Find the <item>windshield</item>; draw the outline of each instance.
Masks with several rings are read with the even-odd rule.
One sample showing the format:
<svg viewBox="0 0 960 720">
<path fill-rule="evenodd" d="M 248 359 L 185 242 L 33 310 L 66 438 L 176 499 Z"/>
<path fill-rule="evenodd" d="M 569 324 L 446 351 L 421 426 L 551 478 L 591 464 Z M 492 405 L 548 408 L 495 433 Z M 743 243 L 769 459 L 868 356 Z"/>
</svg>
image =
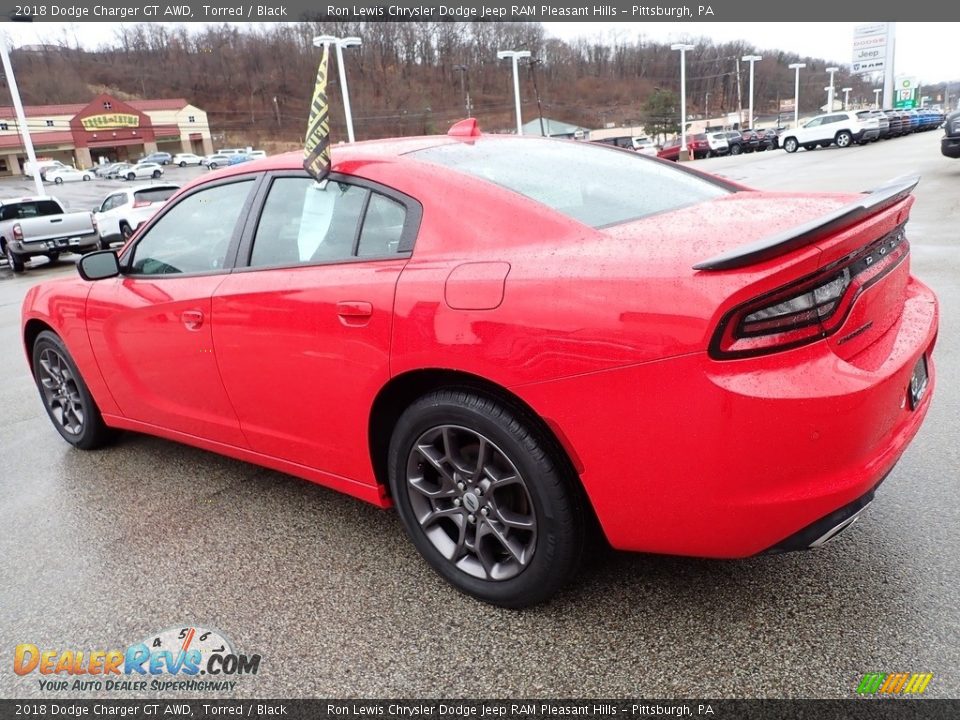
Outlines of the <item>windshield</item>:
<svg viewBox="0 0 960 720">
<path fill-rule="evenodd" d="M 531 139 L 492 139 L 442 145 L 411 153 L 418 159 L 442 165 L 485 180 L 525 196 L 582 223 L 596 228 L 619 224 L 715 198 L 732 192 L 720 184 L 644 156 L 603 145 L 570 141 Z"/>
</svg>

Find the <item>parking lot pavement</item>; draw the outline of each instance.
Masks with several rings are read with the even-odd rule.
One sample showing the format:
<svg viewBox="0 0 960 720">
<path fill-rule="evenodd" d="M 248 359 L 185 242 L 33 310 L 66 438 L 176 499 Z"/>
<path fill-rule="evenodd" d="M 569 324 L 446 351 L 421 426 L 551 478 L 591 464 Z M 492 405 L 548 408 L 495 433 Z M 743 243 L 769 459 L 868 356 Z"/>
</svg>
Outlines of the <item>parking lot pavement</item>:
<svg viewBox="0 0 960 720">
<path fill-rule="evenodd" d="M 18 278 L 0 267 L 0 458 L 0 577 L 1 697 L 51 695 L 9 671 L 13 646 L 27 642 L 51 648 L 123 648 L 161 629 L 188 623 L 219 628 L 244 652 L 262 654 L 261 674 L 238 679 L 235 696 L 286 697 L 630 696 L 637 697 L 852 697 L 863 672 L 933 672 L 927 696 L 960 696 L 960 601 L 960 514 L 956 484 L 960 465 L 960 251 L 958 247 L 960 163 L 940 157 L 938 131 L 868 146 L 788 155 L 781 151 L 695 163 L 760 189 L 861 190 L 915 169 L 923 175 L 909 232 L 914 271 L 939 293 L 943 310 L 936 360 L 939 376 L 933 407 L 920 434 L 859 523 L 820 551 L 725 562 L 598 552 L 572 587 L 546 606 L 518 613 L 491 608 L 453 592 L 418 559 L 395 516 L 297 479 L 157 439 L 128 434 L 113 448 L 90 454 L 69 449 L 49 424 L 28 374 L 18 335 L 20 302 L 32 282 L 73 273 L 67 262 L 37 267 Z"/>
</svg>

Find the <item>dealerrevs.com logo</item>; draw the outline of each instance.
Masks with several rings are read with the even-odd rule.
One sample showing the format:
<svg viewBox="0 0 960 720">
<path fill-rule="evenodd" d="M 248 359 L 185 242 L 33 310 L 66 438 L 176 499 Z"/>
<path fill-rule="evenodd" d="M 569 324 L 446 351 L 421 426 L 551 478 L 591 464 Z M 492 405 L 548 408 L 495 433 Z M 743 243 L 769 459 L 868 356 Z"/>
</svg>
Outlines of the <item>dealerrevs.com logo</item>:
<svg viewBox="0 0 960 720">
<path fill-rule="evenodd" d="M 237 683 L 236 676 L 257 675 L 262 655 L 238 653 L 222 633 L 216 630 L 187 626 L 166 629 L 124 649 L 74 649 L 44 648 L 29 643 L 17 644 L 14 654 L 14 671 L 19 677 L 37 675 L 41 691 L 232 691 Z"/>
</svg>

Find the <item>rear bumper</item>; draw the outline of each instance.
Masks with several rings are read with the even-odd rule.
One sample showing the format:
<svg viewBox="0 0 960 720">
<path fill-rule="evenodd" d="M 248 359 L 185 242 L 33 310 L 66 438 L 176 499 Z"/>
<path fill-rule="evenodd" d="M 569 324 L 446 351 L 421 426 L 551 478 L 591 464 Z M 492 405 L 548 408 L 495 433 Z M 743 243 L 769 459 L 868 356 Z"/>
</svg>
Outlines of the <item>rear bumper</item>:
<svg viewBox="0 0 960 720">
<path fill-rule="evenodd" d="M 825 341 L 766 357 L 720 362 L 700 353 L 590 375 L 513 389 L 553 426 L 581 470 L 581 480 L 610 543 L 618 549 L 707 557 L 732 558 L 751 556 L 788 542 L 789 538 L 870 493 L 895 465 L 922 424 L 935 387 L 935 369 L 930 355 L 936 336 L 939 312 L 931 290 L 911 279 L 902 317 L 880 340 L 890 351 L 879 363 L 874 356 L 866 367 L 838 357 Z M 910 378 L 919 357 L 928 354 L 929 387 L 915 411 L 906 400 Z"/>
<path fill-rule="evenodd" d="M 69 236 L 42 241 L 34 241 L 24 242 L 12 241 L 8 244 L 16 255 L 22 258 L 44 255 L 54 252 L 78 252 L 99 247 L 99 234 L 94 232 L 86 235 Z"/>
</svg>

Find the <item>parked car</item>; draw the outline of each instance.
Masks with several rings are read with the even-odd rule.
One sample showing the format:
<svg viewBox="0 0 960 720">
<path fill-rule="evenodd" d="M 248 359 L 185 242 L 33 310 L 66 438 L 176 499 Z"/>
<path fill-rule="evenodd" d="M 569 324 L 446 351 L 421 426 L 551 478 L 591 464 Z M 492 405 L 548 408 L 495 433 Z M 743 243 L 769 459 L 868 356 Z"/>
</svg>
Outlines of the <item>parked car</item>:
<svg viewBox="0 0 960 720">
<path fill-rule="evenodd" d="M 217 150 L 215 154 L 224 155 L 246 154 L 250 150 L 243 148 L 226 148 L 224 149 Z"/>
<path fill-rule="evenodd" d="M 767 148 L 761 143 L 760 135 L 752 129 L 746 128 L 740 130 L 744 152 L 750 152 L 761 151 Z"/>
<path fill-rule="evenodd" d="M 10 269 L 16 273 L 23 272 L 25 262 L 32 257 L 45 256 L 54 262 L 62 252 L 85 252 L 98 249 L 99 241 L 95 221 L 91 213 L 80 211 L 67 212 L 57 199 L 49 196 L 31 196 L 0 201 L 0 249 L 6 258 Z"/>
<path fill-rule="evenodd" d="M 46 173 L 46 181 L 59 185 L 65 182 L 88 181 L 94 178 L 94 174 L 91 170 L 83 171 L 65 167 L 63 168 L 56 168 L 48 169 Z"/>
<path fill-rule="evenodd" d="M 164 152 L 155 152 L 138 159 L 137 164 L 144 164 L 153 163 L 161 165 L 166 165 L 171 163 L 173 157 L 170 153 Z"/>
<path fill-rule="evenodd" d="M 903 134 L 904 119 L 901 112 L 898 110 L 888 109 L 882 111 L 888 120 L 889 128 L 886 138 L 891 138 L 898 137 Z"/>
<path fill-rule="evenodd" d="M 239 164 L 250 161 L 254 159 L 250 154 L 241 154 L 239 153 L 228 156 L 227 165 L 234 165 Z"/>
<path fill-rule="evenodd" d="M 649 154 L 656 155 L 656 145 L 649 137 L 645 136 L 622 135 L 620 136 L 591 140 L 591 142 L 612 145 L 619 147 Z M 248 154 L 257 157 L 266 157 L 265 151 L 254 151 Z"/>
<path fill-rule="evenodd" d="M 810 150 L 820 146 L 825 147 L 834 144 L 841 148 L 847 148 L 855 142 L 862 143 L 879 137 L 879 121 L 873 117 L 862 119 L 854 112 L 836 112 L 816 116 L 801 127 L 788 130 L 783 134 L 782 145 L 786 152 L 792 153 L 801 147 Z"/>
<path fill-rule="evenodd" d="M 780 135 L 787 129 L 783 127 L 772 127 L 770 128 L 760 129 L 756 130 L 760 137 L 762 143 L 766 145 L 768 149 L 778 149 L 780 146 Z"/>
<path fill-rule="evenodd" d="M 111 163 L 105 163 L 97 165 L 93 169 L 94 175 L 98 178 L 105 178 L 109 177 L 111 171 L 126 163 L 113 162 Z"/>
<path fill-rule="evenodd" d="M 891 133 L 891 127 L 890 120 L 884 112 L 874 109 L 872 110 L 865 110 L 857 111 L 857 116 L 862 120 L 869 118 L 876 118 L 878 122 L 878 139 L 884 139 L 890 137 Z"/>
<path fill-rule="evenodd" d="M 444 136 L 335 145 L 329 182 L 318 183 L 304 172 L 302 151 L 231 167 L 191 184 L 142 227 L 118 255 L 108 250 L 81 258 L 78 277 L 39 284 L 25 294 L 21 335 L 40 396 L 56 431 L 76 448 L 94 449 L 125 427 L 285 471 L 397 511 L 414 545 L 438 574 L 464 592 L 497 605 L 518 607 L 545 600 L 573 576 L 592 520 L 615 549 L 722 558 L 820 546 L 857 518 L 922 425 L 936 381 L 932 352 L 938 329 L 937 299 L 910 271 L 907 223 L 915 179 L 886 184 L 869 194 L 759 192 L 632 153 L 588 143 L 482 135 L 466 120 Z"/>
<path fill-rule="evenodd" d="M 204 165 L 213 171 L 218 168 L 227 166 L 230 162 L 232 155 L 219 154 L 216 154 L 205 157 L 202 163 Z"/>
<path fill-rule="evenodd" d="M 651 156 L 657 156 L 657 147 L 655 142 L 647 136 L 639 136 L 633 138 L 633 149 L 639 153 Z"/>
<path fill-rule="evenodd" d="M 38 169 L 42 180 L 46 180 L 46 174 L 48 170 L 57 169 L 68 169 L 73 167 L 57 160 L 38 160 L 35 164 L 28 161 L 24 164 L 24 174 L 33 176 L 35 166 Z"/>
<path fill-rule="evenodd" d="M 732 155 L 738 155 L 748 150 L 749 144 L 744 138 L 739 131 L 726 131 L 724 134 L 728 143 L 729 153 Z"/>
<path fill-rule="evenodd" d="M 172 159 L 172 164 L 177 165 L 182 168 L 191 165 L 201 165 L 204 158 L 198 155 L 190 153 L 179 153 L 181 154 L 174 155 Z"/>
<path fill-rule="evenodd" d="M 163 167 L 156 163 L 140 163 L 121 169 L 121 177 L 126 180 L 131 180 L 143 178 L 152 178 L 156 179 L 162 176 L 164 172 Z"/>
<path fill-rule="evenodd" d="M 944 156 L 955 159 L 960 158 L 960 111 L 946 115 L 944 126 L 945 134 L 941 141 L 941 151 Z"/>
<path fill-rule="evenodd" d="M 705 133 L 687 135 L 687 147 L 690 159 L 701 159 L 716 154 L 713 149 L 722 147 L 721 141 L 710 137 Z M 664 145 L 657 155 L 658 157 L 676 162 L 680 160 L 681 138 L 678 137 Z"/>
<path fill-rule="evenodd" d="M 124 242 L 129 239 L 140 225 L 154 215 L 179 188 L 177 184 L 156 184 L 128 187 L 112 192 L 93 210 L 101 238 L 101 247 L 106 248 L 112 243 L 120 241 Z"/>
</svg>

